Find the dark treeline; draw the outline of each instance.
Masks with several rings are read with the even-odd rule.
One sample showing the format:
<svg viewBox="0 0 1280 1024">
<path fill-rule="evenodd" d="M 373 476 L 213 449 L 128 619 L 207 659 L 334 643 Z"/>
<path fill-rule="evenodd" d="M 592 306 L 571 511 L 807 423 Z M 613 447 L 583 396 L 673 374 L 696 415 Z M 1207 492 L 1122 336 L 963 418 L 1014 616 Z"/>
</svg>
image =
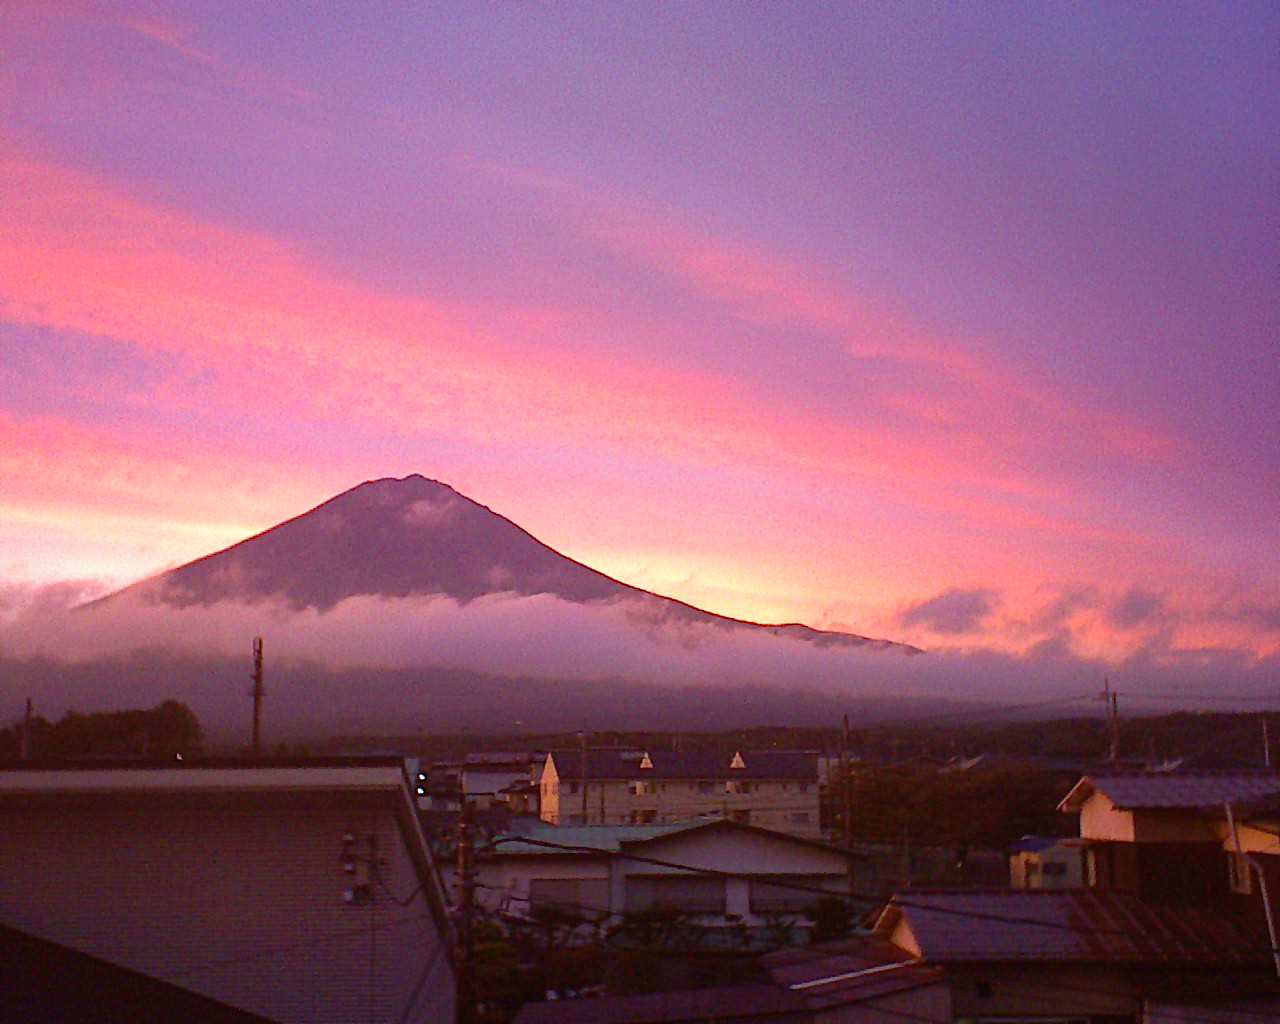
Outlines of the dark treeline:
<svg viewBox="0 0 1280 1024">
<path fill-rule="evenodd" d="M 925 724 L 854 726 L 850 731 L 850 749 L 856 758 L 887 765 L 922 757 L 940 760 L 985 754 L 1099 761 L 1107 756 L 1111 739 L 1101 710 L 1096 715 L 1046 720 L 993 720 L 997 712 L 980 723 L 961 715 L 950 721 L 941 715 Z M 1270 720 L 1276 765 L 1280 767 L 1280 714 L 1179 711 L 1166 715 L 1120 718 L 1120 754 L 1123 760 L 1190 758 L 1197 768 L 1264 767 L 1263 720 Z M 589 730 L 589 742 L 595 746 L 628 746 L 640 748 L 732 751 L 736 749 L 784 749 L 838 752 L 842 734 L 835 721 L 831 728 L 771 726 L 716 732 Z M 392 736 L 336 736 L 310 743 L 314 751 L 390 750 L 445 760 L 482 750 L 526 750 L 576 747 L 580 741 L 577 732 L 484 733 L 478 732 Z"/>
<path fill-rule="evenodd" d="M 181 753 L 184 757 L 200 753 L 202 748 L 201 728 L 195 714 L 182 703 L 170 700 L 149 709 L 80 714 L 73 711 L 52 722 L 38 715 L 30 719 L 26 755 L 35 759 L 53 759 L 95 757 L 126 757 L 170 759 Z M 0 731 L 0 759 L 17 758 L 22 754 L 22 721 Z"/>
</svg>

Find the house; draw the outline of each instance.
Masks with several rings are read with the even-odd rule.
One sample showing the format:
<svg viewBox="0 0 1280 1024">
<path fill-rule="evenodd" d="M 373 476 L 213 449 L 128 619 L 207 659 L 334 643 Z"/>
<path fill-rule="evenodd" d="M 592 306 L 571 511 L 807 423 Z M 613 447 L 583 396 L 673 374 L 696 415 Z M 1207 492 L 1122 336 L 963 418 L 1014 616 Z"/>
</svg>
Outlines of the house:
<svg viewBox="0 0 1280 1024">
<path fill-rule="evenodd" d="M 403 760 L 386 758 L 353 760 L 168 762 L 163 764 L 18 762 L 0 768 L 0 925 L 33 940 L 245 1013 L 278 1022 L 450 1021 L 456 1012 L 451 933 L 437 873 L 418 823 Z"/>
<path fill-rule="evenodd" d="M 1138 1019 L 1148 999 L 1168 998 L 1177 992 L 1222 993 L 1224 988 L 1236 995 L 1273 988 L 1276 980 L 1265 929 L 1257 922 L 1202 906 L 1155 904 L 1126 893 L 1083 889 L 1054 891 L 982 890 L 911 891 L 894 898 L 876 919 L 873 934 L 922 964 L 942 969 L 950 990 L 953 1018 L 1075 1018 Z"/>
<path fill-rule="evenodd" d="M 813 838 L 820 837 L 817 759 L 815 754 L 780 751 L 740 751 L 730 755 L 706 752 L 589 749 L 550 751 L 541 776 L 541 818 L 554 825 L 657 824 L 685 821 L 702 816 L 720 816 L 742 823 Z"/>
<path fill-rule="evenodd" d="M 722 819 L 647 826 L 544 826 L 498 839 L 477 858 L 478 900 L 492 910 L 519 918 L 535 915 L 540 908 L 554 907 L 589 918 L 615 921 L 627 914 L 664 908 L 687 912 L 701 925 L 713 930 L 731 926 L 752 931 L 785 926 L 801 938 L 812 927 L 803 911 L 827 893 L 846 898 L 853 885 L 854 856 L 846 851 L 815 841 Z"/>
<path fill-rule="evenodd" d="M 1025 836 L 1009 848 L 1010 886 L 1016 889 L 1058 889 L 1083 887 L 1086 841 L 1076 837 L 1055 837 Z"/>
<path fill-rule="evenodd" d="M 1080 837 L 1085 843 L 1084 880 L 1086 885 L 1136 893 L 1147 899 L 1219 904 L 1231 893 L 1249 897 L 1258 871 L 1266 872 L 1274 895 L 1280 882 L 1277 834 L 1280 823 L 1280 773 L 1270 772 L 1084 776 L 1058 805 L 1061 811 L 1080 815 Z"/>
<path fill-rule="evenodd" d="M 535 764 L 545 762 L 545 753 L 538 754 L 527 752 L 481 752 L 466 755 L 459 770 L 459 780 L 463 797 L 479 809 L 495 803 L 509 803 L 509 790 L 515 787 L 520 790 L 530 785 Z"/>
</svg>

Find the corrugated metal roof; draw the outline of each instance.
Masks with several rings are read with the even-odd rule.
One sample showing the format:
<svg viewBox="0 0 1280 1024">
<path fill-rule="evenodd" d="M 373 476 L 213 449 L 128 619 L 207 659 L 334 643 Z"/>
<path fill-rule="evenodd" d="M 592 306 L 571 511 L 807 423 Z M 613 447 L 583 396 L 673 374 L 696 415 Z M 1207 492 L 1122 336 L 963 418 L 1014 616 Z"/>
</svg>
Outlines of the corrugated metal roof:
<svg viewBox="0 0 1280 1024">
<path fill-rule="evenodd" d="M 1268 939 L 1256 926 L 1221 910 L 1197 907 L 1157 905 L 1123 894 L 1097 890 L 1043 891 L 991 890 L 952 890 L 944 891 L 910 891 L 894 898 L 877 921 L 876 932 L 886 937 L 899 917 L 904 918 L 926 961 L 934 963 L 961 961 L 1048 961 L 1199 964 L 1256 963 L 1270 961 Z"/>
<path fill-rule="evenodd" d="M 777 779 L 817 782 L 817 755 L 810 753 L 787 751 L 742 751 L 744 768 L 730 768 L 732 755 L 695 751 L 650 751 L 651 768 L 642 768 L 640 758 L 633 752 L 610 749 L 591 749 L 585 753 L 585 772 L 587 779 L 686 779 L 690 780 Z M 560 779 L 575 780 L 583 778 L 583 753 L 579 750 L 565 749 L 551 752 Z"/>
<path fill-rule="evenodd" d="M 515 1019 L 516 1024 L 659 1024 L 714 1021 L 725 1024 L 771 1018 L 775 1020 L 811 1020 L 804 999 L 787 990 L 764 984 L 742 985 L 631 996 L 557 1001 L 524 1004 Z"/>
<path fill-rule="evenodd" d="M 1162 774 L 1127 774 L 1087 776 L 1081 779 L 1062 802 L 1061 809 L 1073 812 L 1094 791 L 1101 792 L 1120 809 L 1193 809 L 1203 807 L 1219 807 L 1223 804 L 1251 801 L 1280 793 L 1280 772 L 1248 772 L 1244 773 Z"/>
<path fill-rule="evenodd" d="M 495 853 L 518 855 L 563 855 L 570 852 L 524 842 L 520 839 L 542 840 L 562 846 L 582 847 L 603 852 L 620 852 L 624 843 L 640 842 L 706 825 L 706 820 L 666 824 L 636 825 L 547 826 L 495 839 Z"/>
<path fill-rule="evenodd" d="M 911 956 L 882 938 L 862 935 L 847 939 L 806 947 L 792 947 L 765 955 L 759 961 L 775 984 L 785 987 L 805 985 L 804 995 L 811 1008 L 823 1008 L 854 1003 L 941 981 L 943 977 L 942 971 L 912 962 Z"/>
</svg>

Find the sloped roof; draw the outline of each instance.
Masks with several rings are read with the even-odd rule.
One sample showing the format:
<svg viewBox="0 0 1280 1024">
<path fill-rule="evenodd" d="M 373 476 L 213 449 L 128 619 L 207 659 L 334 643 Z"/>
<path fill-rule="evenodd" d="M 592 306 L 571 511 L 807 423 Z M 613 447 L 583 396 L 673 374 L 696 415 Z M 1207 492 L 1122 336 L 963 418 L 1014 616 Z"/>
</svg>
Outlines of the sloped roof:
<svg viewBox="0 0 1280 1024">
<path fill-rule="evenodd" d="M 1225 803 L 1253 801 L 1280 793 L 1280 772 L 1264 772 L 1161 774 L 1124 774 L 1083 776 L 1059 804 L 1059 810 L 1074 814 L 1094 792 L 1101 792 L 1118 808 L 1126 810 L 1145 809 L 1189 809 L 1220 807 Z"/>
<path fill-rule="evenodd" d="M 811 1009 L 821 1009 L 871 1000 L 893 993 L 943 981 L 942 970 L 916 963 L 905 951 L 878 937 L 859 935 L 847 939 L 805 947 L 792 947 L 765 955 L 759 962 L 776 984 L 802 993 Z"/>
<path fill-rule="evenodd" d="M 103 1022 L 180 1020 L 197 1024 L 271 1024 L 269 1019 L 131 969 L 5 925 L 0 925 L 0 960 L 5 966 L 4 983 L 0 988 L 0 1022 L 59 1021 L 88 1021 Z"/>
<path fill-rule="evenodd" d="M 863 860 L 866 855 L 824 842 L 716 816 L 666 824 L 561 826 L 541 825 L 494 838 L 494 853 L 518 855 L 561 855 L 588 854 L 593 851 L 610 854 L 620 852 L 623 848 L 658 842 L 673 835 L 695 832 L 705 833 L 726 832 L 764 836 L 783 843 L 807 847 L 839 855 L 847 860 Z M 566 850 L 559 847 L 580 847 L 586 849 Z"/>
<path fill-rule="evenodd" d="M 731 768 L 732 755 L 698 751 L 649 751 L 652 768 L 642 768 L 640 759 L 634 752 L 612 749 L 589 749 L 585 757 L 585 778 L 590 779 L 628 780 L 634 779 L 726 780 L 733 779 L 779 779 L 817 782 L 817 759 L 816 754 L 792 751 L 741 751 L 745 767 Z M 584 776 L 584 758 L 581 750 L 564 749 L 551 752 L 559 778 L 567 780 L 581 780 Z"/>
<path fill-rule="evenodd" d="M 495 842 L 495 853 L 511 855 L 572 855 L 576 852 L 597 850 L 603 853 L 616 853 L 622 850 L 624 843 L 640 842 L 703 826 L 707 821 L 690 821 L 670 824 L 627 825 L 549 826 L 534 828 L 520 834 L 496 837 Z M 563 846 L 586 848 L 584 851 L 568 851 L 521 841 L 522 838 L 547 841 Z"/>
<path fill-rule="evenodd" d="M 1269 962 L 1268 938 L 1254 924 L 1217 909 L 1152 904 L 1124 894 L 1098 890 L 934 890 L 895 895 L 876 922 L 875 933 L 887 939 L 897 923 L 903 919 L 927 963 L 978 961 L 1049 961 L 1211 965 Z"/>
<path fill-rule="evenodd" d="M 515 1017 L 515 1024 L 663 1024 L 678 1024 L 713 1021 L 723 1024 L 763 1019 L 807 1021 L 812 1019 L 803 998 L 788 990 L 765 984 L 745 984 L 741 985 L 630 996 L 526 1003 Z"/>
</svg>

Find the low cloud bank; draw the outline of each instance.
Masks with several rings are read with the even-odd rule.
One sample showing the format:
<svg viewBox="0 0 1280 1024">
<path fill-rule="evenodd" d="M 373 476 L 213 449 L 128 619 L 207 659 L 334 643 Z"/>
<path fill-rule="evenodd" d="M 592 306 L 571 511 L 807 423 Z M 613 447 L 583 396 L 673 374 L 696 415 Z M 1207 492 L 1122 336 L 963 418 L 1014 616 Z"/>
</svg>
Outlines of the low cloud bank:
<svg viewBox="0 0 1280 1024">
<path fill-rule="evenodd" d="M 1137 702 L 1184 696 L 1188 707 L 1221 696 L 1266 698 L 1280 673 L 1280 660 L 1229 650 L 1182 650 L 1154 644 L 1115 664 L 1086 659 L 1073 651 L 1069 633 L 1060 632 L 1020 656 L 980 648 L 909 656 L 894 650 L 821 646 L 802 639 L 670 615 L 662 601 L 643 599 L 581 604 L 552 597 L 499 594 L 460 604 L 444 597 L 351 597 L 324 613 L 265 602 L 174 608 L 135 590 L 88 608 L 67 607 L 94 589 L 88 584 L 41 589 L 0 588 L 0 657 L 16 703 L 31 690 L 43 713 L 147 705 L 170 696 L 185 700 L 212 727 L 243 718 L 251 639 L 264 636 L 268 661 L 268 702 L 273 721 L 319 733 L 452 727 L 465 719 L 507 729 L 543 721 L 553 707 L 572 725 L 585 719 L 618 726 L 641 714 L 716 704 L 720 712 L 706 726 L 809 719 L 840 707 L 939 715 L 968 701 L 1008 706 L 1063 699 L 1062 713 L 1089 711 L 1083 698 L 1099 690 L 1104 674 Z"/>
</svg>

